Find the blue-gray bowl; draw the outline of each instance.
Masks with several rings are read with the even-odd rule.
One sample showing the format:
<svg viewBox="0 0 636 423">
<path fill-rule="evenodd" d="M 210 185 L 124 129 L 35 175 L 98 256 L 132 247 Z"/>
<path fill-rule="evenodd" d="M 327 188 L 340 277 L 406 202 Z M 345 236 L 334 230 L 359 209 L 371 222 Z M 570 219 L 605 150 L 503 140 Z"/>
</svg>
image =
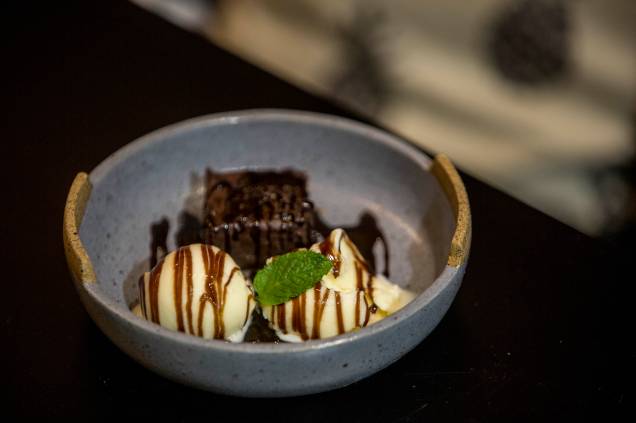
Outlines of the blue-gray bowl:
<svg viewBox="0 0 636 423">
<path fill-rule="evenodd" d="M 337 117 L 304 112 L 273 110 L 256 110 L 218 114 L 189 120 L 156 131 L 133 142 L 111 155 L 91 172 L 78 174 L 69 192 L 64 217 L 64 244 L 69 267 L 83 304 L 94 321 L 117 346 L 142 365 L 174 381 L 212 391 L 239 396 L 274 397 L 310 394 L 345 386 L 383 369 L 420 343 L 442 319 L 461 284 L 470 245 L 471 219 L 466 191 L 453 165 L 441 154 L 432 159 L 393 135 L 360 123 Z M 390 247 L 390 280 L 419 294 L 410 304 L 384 320 L 357 331 L 322 340 L 311 340 L 300 344 L 230 343 L 218 340 L 208 340 L 169 330 L 135 316 L 129 309 L 134 296 L 130 281 L 139 276 L 149 252 L 149 225 L 166 215 L 174 231 L 180 211 L 196 206 L 203 194 L 199 176 L 208 167 L 216 170 L 293 168 L 307 172 L 309 194 L 324 219 L 332 226 L 352 226 L 365 211 L 374 215 Z"/>
</svg>

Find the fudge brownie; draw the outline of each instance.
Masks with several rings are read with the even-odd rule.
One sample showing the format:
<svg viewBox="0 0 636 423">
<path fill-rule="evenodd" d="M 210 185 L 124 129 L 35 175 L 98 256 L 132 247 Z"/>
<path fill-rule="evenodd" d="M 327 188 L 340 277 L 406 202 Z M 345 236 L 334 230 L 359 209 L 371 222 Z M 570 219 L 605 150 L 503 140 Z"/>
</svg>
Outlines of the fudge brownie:
<svg viewBox="0 0 636 423">
<path fill-rule="evenodd" d="M 233 256 L 238 265 L 244 270 L 253 271 L 263 267 L 267 258 L 289 252 L 297 248 L 310 246 L 319 235 L 313 231 L 316 219 L 313 204 L 307 199 L 306 176 L 299 172 L 289 171 L 273 172 L 267 171 L 263 172 L 241 171 L 218 173 L 207 169 L 205 179 L 206 189 L 202 238 L 203 242 L 217 246 Z"/>
</svg>

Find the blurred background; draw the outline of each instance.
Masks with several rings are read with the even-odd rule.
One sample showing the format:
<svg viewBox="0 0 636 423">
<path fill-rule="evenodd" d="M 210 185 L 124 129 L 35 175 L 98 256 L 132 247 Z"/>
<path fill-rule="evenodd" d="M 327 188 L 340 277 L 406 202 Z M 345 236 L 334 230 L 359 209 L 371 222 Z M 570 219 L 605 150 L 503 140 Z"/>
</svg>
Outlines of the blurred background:
<svg viewBox="0 0 636 423">
<path fill-rule="evenodd" d="M 433 152 L 443 151 L 451 157 L 462 169 L 542 211 L 590 235 L 622 241 L 634 239 L 636 219 L 636 0 L 481 0 L 477 1 L 409 0 L 131 0 L 187 30 L 194 31 L 251 62 L 311 92 L 331 98 Z"/>
</svg>

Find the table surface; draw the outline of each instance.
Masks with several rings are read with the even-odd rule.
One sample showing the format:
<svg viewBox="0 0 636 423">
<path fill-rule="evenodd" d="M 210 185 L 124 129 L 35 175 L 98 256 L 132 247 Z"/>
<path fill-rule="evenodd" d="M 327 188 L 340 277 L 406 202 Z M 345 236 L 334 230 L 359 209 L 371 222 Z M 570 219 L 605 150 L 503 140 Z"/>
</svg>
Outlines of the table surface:
<svg viewBox="0 0 636 423">
<path fill-rule="evenodd" d="M 634 335 L 628 324 L 626 279 L 619 271 L 630 263 L 621 253 L 562 224 L 467 175 L 463 175 L 473 208 L 474 226 L 472 254 L 463 286 L 445 318 L 429 337 L 397 363 L 371 377 L 340 390 L 312 396 L 271 400 L 232 398 L 183 387 L 149 372 L 122 353 L 99 331 L 82 308 L 67 271 L 61 240 L 62 213 L 67 190 L 76 172 L 91 169 L 117 149 L 148 131 L 191 117 L 221 111 L 265 107 L 300 109 L 352 116 L 350 112 L 288 84 L 196 36 L 175 27 L 125 1 L 83 2 L 60 8 L 57 1 L 34 10 L 12 10 L 4 18 L 18 24 L 5 51 L 5 134 L 2 172 L 8 199 L 2 208 L 5 270 L 2 316 L 3 378 L 9 382 L 8 411 L 17 415 L 76 415 L 97 417 L 137 415 L 185 419 L 230 411 L 240 422 L 248 418 L 312 421 L 417 421 L 426 419 L 477 421 L 517 417 L 535 420 L 559 420 L 570 417 L 619 416 L 633 406 L 633 363 L 636 356 L 625 340 Z"/>
</svg>

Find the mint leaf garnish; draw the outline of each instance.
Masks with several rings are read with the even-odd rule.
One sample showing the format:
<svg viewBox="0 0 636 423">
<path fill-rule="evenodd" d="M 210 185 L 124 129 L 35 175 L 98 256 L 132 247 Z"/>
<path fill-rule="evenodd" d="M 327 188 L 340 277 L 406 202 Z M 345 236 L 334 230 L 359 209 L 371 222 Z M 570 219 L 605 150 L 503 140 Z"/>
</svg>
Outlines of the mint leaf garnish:
<svg viewBox="0 0 636 423">
<path fill-rule="evenodd" d="M 257 298 L 261 305 L 267 306 L 281 304 L 299 295 L 316 284 L 324 275 L 328 273 L 332 266 L 331 262 L 321 254 L 311 251 L 303 250 L 289 253 L 276 257 L 273 261 L 257 272 L 253 283 Z"/>
</svg>

